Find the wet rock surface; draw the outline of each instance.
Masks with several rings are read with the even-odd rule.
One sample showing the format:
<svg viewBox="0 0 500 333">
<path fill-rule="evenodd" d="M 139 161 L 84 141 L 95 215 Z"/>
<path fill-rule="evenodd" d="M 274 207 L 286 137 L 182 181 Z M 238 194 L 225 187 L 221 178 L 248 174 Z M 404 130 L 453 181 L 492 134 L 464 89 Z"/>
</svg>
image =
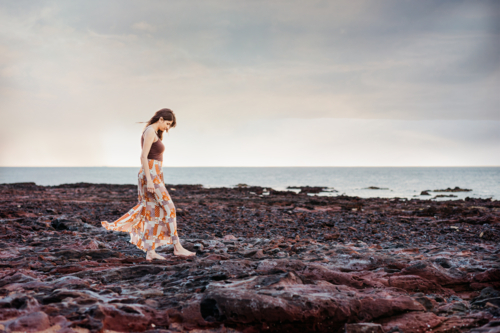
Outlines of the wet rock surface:
<svg viewBox="0 0 500 333">
<path fill-rule="evenodd" d="M 259 332 L 263 331 L 290 332 L 499 332 L 500 322 L 500 202 L 487 199 L 445 201 L 315 196 L 316 189 L 305 187 L 299 192 L 267 191 L 259 187 L 216 188 L 206 189 L 198 185 L 167 185 L 177 208 L 179 234 L 184 247 L 197 252 L 196 258 L 178 258 L 173 255 L 171 245 L 158 250 L 167 260 L 146 261 L 144 253 L 128 242 L 128 234 L 108 231 L 99 226 L 101 220 L 114 221 L 136 204 L 137 189 L 134 185 L 76 184 L 47 187 L 24 183 L 0 185 L 0 331 L 101 332 L 108 330 L 123 332 Z"/>
</svg>

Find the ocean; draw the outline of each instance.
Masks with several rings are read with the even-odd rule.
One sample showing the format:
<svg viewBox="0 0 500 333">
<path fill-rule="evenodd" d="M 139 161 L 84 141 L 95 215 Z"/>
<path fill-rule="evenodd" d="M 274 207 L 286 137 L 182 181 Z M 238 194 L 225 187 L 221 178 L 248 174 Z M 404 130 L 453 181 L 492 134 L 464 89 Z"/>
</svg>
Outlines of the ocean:
<svg viewBox="0 0 500 333">
<path fill-rule="evenodd" d="M 332 192 L 324 192 L 319 195 L 345 195 L 362 197 L 407 198 L 430 199 L 439 194 L 453 194 L 457 197 L 435 199 L 440 200 L 464 199 L 466 197 L 500 199 L 500 167 L 163 167 L 165 182 L 170 185 L 183 184 L 200 184 L 206 187 L 231 187 L 241 184 L 253 185 L 271 188 L 284 191 L 288 186 L 328 186 Z M 0 167 L 0 183 L 33 182 L 39 185 L 56 185 L 79 182 L 121 184 L 137 184 L 137 174 L 140 167 Z M 432 191 L 442 189 L 457 187 L 473 190 L 469 192 L 441 193 Z M 420 196 L 423 190 L 431 190 L 430 196 Z M 368 189 L 368 187 L 377 187 L 381 189 Z"/>
</svg>

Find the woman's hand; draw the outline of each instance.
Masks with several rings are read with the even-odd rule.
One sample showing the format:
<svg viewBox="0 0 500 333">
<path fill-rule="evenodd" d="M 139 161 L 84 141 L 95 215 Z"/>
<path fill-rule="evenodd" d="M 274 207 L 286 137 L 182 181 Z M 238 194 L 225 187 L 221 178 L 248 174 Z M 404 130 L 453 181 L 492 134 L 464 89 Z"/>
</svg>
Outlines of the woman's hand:
<svg viewBox="0 0 500 333">
<path fill-rule="evenodd" d="M 154 191 L 154 184 L 152 180 L 150 179 L 148 179 L 147 182 L 147 191 L 151 192 L 152 194 Z"/>
</svg>

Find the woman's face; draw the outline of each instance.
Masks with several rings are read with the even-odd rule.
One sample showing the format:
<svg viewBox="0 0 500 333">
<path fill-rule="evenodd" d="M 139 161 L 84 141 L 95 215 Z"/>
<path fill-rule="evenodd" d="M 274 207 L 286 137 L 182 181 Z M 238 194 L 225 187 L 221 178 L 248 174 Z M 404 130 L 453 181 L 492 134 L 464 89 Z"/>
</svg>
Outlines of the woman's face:
<svg viewBox="0 0 500 333">
<path fill-rule="evenodd" d="M 173 122 L 173 121 L 162 120 L 161 118 L 160 123 L 160 130 L 165 131 L 169 129 Z"/>
</svg>

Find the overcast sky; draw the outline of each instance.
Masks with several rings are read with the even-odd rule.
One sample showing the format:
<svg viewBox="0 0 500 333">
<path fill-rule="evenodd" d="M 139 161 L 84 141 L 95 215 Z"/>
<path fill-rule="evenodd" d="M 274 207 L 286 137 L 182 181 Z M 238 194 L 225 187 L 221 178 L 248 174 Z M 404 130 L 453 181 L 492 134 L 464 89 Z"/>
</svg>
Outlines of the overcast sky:
<svg viewBox="0 0 500 333">
<path fill-rule="evenodd" d="M 91 1 L 12 1 L 0 0 L 0 166 L 139 166 L 141 121 L 147 121 L 157 109 L 169 107 L 177 114 L 178 126 L 163 138 L 166 146 L 165 166 L 449 166 L 500 165 L 500 1 L 388 1 L 234 1 Z"/>
</svg>

